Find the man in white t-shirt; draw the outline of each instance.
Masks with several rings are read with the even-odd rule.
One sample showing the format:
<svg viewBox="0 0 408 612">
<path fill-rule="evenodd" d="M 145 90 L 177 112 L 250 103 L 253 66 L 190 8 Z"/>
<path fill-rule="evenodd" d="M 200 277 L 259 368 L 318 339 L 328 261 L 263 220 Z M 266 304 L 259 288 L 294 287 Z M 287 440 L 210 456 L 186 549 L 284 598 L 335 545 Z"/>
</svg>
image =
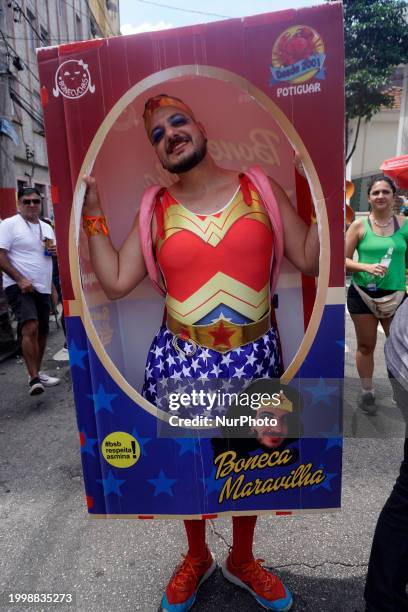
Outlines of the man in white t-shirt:
<svg viewBox="0 0 408 612">
<path fill-rule="evenodd" d="M 0 226 L 0 268 L 3 272 L 3 284 L 7 298 L 18 322 L 18 333 L 21 340 L 22 352 L 29 375 L 29 394 L 34 395 L 42 393 L 45 386 L 53 386 L 59 383 L 59 379 L 47 375 L 40 370 L 49 328 L 50 302 L 52 279 L 52 256 L 56 255 L 55 236 L 51 227 L 39 219 L 41 208 L 41 194 L 36 188 L 26 187 L 18 191 L 17 215 L 3 220 Z"/>
</svg>

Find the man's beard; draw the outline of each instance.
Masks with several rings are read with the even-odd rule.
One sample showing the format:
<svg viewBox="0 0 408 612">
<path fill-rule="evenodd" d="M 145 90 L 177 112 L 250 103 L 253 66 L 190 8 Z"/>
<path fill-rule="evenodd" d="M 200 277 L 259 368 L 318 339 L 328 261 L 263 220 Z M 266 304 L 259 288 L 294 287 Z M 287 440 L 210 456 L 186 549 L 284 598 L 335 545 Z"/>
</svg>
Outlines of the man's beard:
<svg viewBox="0 0 408 612">
<path fill-rule="evenodd" d="M 189 171 L 199 164 L 203 160 L 206 155 L 207 151 L 207 141 L 204 137 L 201 142 L 197 146 L 191 154 L 177 162 L 173 163 L 166 161 L 162 162 L 163 168 L 164 168 L 171 173 L 177 174 L 181 174 Z"/>
</svg>

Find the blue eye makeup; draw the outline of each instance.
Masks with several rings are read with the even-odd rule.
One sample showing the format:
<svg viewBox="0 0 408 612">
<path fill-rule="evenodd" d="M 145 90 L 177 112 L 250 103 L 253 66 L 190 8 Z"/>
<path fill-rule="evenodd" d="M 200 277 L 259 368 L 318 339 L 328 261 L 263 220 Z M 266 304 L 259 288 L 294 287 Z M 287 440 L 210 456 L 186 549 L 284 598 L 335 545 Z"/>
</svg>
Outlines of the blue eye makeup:
<svg viewBox="0 0 408 612">
<path fill-rule="evenodd" d="M 174 114 L 167 120 L 169 124 L 173 127 L 180 127 L 186 125 L 188 122 L 188 118 L 181 114 Z M 151 144 L 156 145 L 163 139 L 165 132 L 165 128 L 158 126 L 152 130 L 151 135 Z"/>
<path fill-rule="evenodd" d="M 170 118 L 170 122 L 173 127 L 184 125 L 187 123 L 187 119 L 184 115 L 180 115 L 176 114 L 178 115 L 174 115 Z"/>
<path fill-rule="evenodd" d="M 164 129 L 160 127 L 158 127 L 154 129 L 151 134 L 151 141 L 153 145 L 154 145 L 158 144 L 163 137 L 164 135 Z"/>
</svg>

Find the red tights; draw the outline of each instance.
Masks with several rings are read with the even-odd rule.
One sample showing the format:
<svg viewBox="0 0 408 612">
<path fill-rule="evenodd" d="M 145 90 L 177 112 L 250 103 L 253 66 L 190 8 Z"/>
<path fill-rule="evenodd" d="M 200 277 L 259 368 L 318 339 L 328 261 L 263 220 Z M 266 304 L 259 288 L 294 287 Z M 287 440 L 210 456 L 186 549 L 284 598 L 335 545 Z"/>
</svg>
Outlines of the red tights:
<svg viewBox="0 0 408 612">
<path fill-rule="evenodd" d="M 257 516 L 241 516 L 232 518 L 233 526 L 233 537 L 232 554 L 234 564 L 239 565 L 251 561 L 253 557 L 252 549 L 253 543 L 254 532 Z M 200 520 L 186 520 L 184 521 L 188 542 L 188 551 L 189 555 L 197 558 L 205 558 L 207 553 L 205 532 L 206 524 L 204 519 Z"/>
</svg>

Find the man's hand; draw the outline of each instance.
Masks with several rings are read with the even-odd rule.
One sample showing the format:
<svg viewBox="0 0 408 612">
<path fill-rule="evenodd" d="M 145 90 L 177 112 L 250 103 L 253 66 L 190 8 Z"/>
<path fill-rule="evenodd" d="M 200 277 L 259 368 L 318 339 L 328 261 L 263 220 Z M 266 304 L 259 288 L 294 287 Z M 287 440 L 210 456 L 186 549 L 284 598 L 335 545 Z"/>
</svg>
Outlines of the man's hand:
<svg viewBox="0 0 408 612">
<path fill-rule="evenodd" d="M 29 280 L 24 277 L 22 277 L 18 282 L 17 280 L 17 284 L 23 294 L 24 293 L 33 292 L 34 288 L 32 284 Z"/>
<path fill-rule="evenodd" d="M 57 248 L 55 244 L 49 246 L 47 246 L 47 250 L 50 256 L 55 257 L 57 256 Z"/>
<path fill-rule="evenodd" d="M 8 252 L 4 249 L 0 249 L 0 270 L 4 272 L 11 278 L 12 278 L 23 293 L 35 291 L 31 281 L 24 277 L 13 265 L 10 261 L 8 256 Z"/>
<path fill-rule="evenodd" d="M 94 216 L 103 216 L 103 211 L 100 202 L 99 195 L 97 187 L 96 179 L 92 176 L 84 175 L 83 180 L 87 188 L 86 191 L 83 206 L 82 213 L 87 215 Z"/>
</svg>

